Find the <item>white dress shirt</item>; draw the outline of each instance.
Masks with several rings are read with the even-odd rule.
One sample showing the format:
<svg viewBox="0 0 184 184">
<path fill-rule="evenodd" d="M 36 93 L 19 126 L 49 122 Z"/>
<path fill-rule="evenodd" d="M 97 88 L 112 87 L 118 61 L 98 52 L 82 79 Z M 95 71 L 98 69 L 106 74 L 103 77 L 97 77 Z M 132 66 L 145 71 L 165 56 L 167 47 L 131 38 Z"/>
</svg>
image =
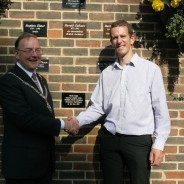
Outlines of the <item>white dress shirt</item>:
<svg viewBox="0 0 184 184">
<path fill-rule="evenodd" d="M 137 135 L 154 134 L 155 140 L 153 144 L 153 148 L 163 150 L 166 141 L 170 132 L 170 119 L 167 106 L 164 86 L 161 72 L 159 67 L 155 64 L 138 56 L 136 53 L 131 59 L 129 64 L 124 66 L 125 67 L 120 66 L 117 59 L 114 64 L 107 67 L 102 73 L 100 77 L 93 93 L 91 97 L 91 104 L 86 111 L 80 113 L 77 117 L 80 126 L 91 123 L 97 120 L 105 113 L 106 117 L 104 125 L 107 129 L 107 130 L 113 134 L 117 133 L 129 135 Z"/>
</svg>

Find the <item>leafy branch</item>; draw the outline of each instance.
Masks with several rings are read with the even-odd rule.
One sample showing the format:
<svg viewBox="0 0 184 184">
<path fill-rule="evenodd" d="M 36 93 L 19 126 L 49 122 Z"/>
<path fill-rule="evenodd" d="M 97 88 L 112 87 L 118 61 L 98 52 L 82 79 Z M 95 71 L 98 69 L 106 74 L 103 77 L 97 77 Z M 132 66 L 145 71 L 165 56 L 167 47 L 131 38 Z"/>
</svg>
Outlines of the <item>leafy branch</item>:
<svg viewBox="0 0 184 184">
<path fill-rule="evenodd" d="M 9 7 L 13 2 L 10 1 L 12 0 L 0 0 L 0 18 L 3 17 L 7 17 L 5 15 L 5 11 L 9 9 Z"/>
</svg>

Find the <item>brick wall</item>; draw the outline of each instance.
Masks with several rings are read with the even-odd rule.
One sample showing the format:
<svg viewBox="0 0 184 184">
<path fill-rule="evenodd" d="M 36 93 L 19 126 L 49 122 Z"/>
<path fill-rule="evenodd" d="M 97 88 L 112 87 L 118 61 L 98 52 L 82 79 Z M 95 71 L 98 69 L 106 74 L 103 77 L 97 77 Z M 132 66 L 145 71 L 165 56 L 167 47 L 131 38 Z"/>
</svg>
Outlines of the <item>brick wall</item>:
<svg viewBox="0 0 184 184">
<path fill-rule="evenodd" d="M 23 30 L 23 21 L 43 21 L 48 23 L 47 37 L 40 37 L 41 44 L 44 50 L 44 58 L 48 58 L 50 63 L 49 72 L 41 73 L 46 77 L 53 97 L 56 116 L 60 118 L 76 115 L 86 108 L 63 108 L 61 105 L 61 95 L 63 92 L 72 93 L 85 93 L 87 106 L 91 94 L 98 79 L 100 72 L 97 71 L 97 61 L 113 61 L 115 57 L 114 51 L 109 47 L 110 43 L 108 38 L 103 38 L 103 23 L 110 23 L 116 20 L 124 18 L 133 24 L 137 37 L 137 41 L 135 45 L 135 51 L 141 56 L 145 58 L 151 58 L 160 65 L 164 79 L 169 109 L 172 122 L 172 130 L 166 145 L 164 161 L 161 166 L 152 168 L 151 180 L 151 184 L 184 184 L 184 162 L 184 122 L 184 107 L 183 103 L 184 93 L 184 88 L 183 84 L 184 80 L 184 60 L 180 55 L 174 42 L 165 39 L 163 33 L 163 28 L 158 17 L 152 10 L 149 4 L 144 4 L 139 0 L 86 0 L 86 8 L 80 10 L 62 8 L 62 0 L 11 0 L 14 2 L 6 13 L 6 17 L 0 19 L 0 74 L 4 73 L 15 64 L 14 55 L 14 42 L 17 37 Z M 99 160 L 99 137 L 100 121 L 81 129 L 79 135 L 75 136 L 69 136 L 62 131 L 60 135 L 61 141 L 56 144 L 57 168 L 54 177 L 54 184 L 98 184 L 102 183 L 102 177 Z M 63 38 L 63 23 L 67 22 L 74 23 L 87 23 L 87 34 L 86 38 Z M 2 112 L 0 109 L 0 132 L 1 138 L 3 133 Z M 123 184 L 128 184 L 128 173 L 125 171 L 126 179 Z M 0 179 L 0 184 L 5 183 L 2 175 Z"/>
</svg>

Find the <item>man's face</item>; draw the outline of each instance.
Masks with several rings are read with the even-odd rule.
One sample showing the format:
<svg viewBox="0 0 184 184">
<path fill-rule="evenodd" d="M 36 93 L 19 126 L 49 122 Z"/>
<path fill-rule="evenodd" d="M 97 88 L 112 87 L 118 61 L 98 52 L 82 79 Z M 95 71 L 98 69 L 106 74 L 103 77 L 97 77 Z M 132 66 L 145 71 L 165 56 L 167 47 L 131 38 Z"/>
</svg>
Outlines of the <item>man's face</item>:
<svg viewBox="0 0 184 184">
<path fill-rule="evenodd" d="M 34 71 L 38 66 L 41 60 L 42 53 L 40 51 L 41 49 L 37 38 L 31 37 L 27 38 L 25 38 L 20 41 L 18 51 L 16 51 L 16 55 L 15 56 L 17 60 L 23 67 L 29 71 Z"/>
<path fill-rule="evenodd" d="M 112 46 L 116 49 L 116 53 L 117 52 L 119 57 L 126 57 L 124 56 L 128 55 L 129 51 L 132 51 L 132 46 L 134 42 L 134 35 L 130 36 L 128 32 L 128 28 L 125 26 L 121 26 L 119 27 L 115 27 L 111 29 L 111 42 Z"/>
</svg>

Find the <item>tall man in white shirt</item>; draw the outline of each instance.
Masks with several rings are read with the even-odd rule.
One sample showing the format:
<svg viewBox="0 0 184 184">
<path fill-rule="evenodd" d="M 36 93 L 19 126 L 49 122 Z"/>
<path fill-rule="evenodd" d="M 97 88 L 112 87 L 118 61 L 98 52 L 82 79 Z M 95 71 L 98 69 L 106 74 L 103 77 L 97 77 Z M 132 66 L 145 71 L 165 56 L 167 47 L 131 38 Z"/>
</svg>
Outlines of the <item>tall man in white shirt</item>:
<svg viewBox="0 0 184 184">
<path fill-rule="evenodd" d="M 138 56 L 137 54 L 133 52 L 133 46 L 135 39 L 132 27 L 129 23 L 123 20 L 120 20 L 112 23 L 110 31 L 110 40 L 112 45 L 116 51 L 118 56 L 114 64 L 110 65 L 102 72 L 95 89 L 91 97 L 91 104 L 85 112 L 81 112 L 76 118 L 78 121 L 80 127 L 95 121 L 101 116 L 106 115 L 106 117 L 102 128 L 101 141 L 101 158 L 104 181 L 105 184 L 122 184 L 123 176 L 123 162 L 125 162 L 129 172 L 131 184 L 149 184 L 151 166 L 157 166 L 162 162 L 164 145 L 170 132 L 170 119 L 166 102 L 165 91 L 161 72 L 159 67 L 155 64 Z M 154 140 L 152 143 L 152 133 L 154 136 Z"/>
</svg>

